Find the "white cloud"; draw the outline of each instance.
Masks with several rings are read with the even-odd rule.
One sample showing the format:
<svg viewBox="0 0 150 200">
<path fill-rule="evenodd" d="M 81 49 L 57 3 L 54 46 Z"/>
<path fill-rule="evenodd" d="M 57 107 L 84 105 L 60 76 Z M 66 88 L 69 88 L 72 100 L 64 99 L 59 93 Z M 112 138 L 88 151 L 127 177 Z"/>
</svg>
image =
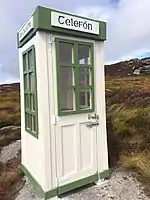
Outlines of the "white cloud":
<svg viewBox="0 0 150 200">
<path fill-rule="evenodd" d="M 83 7 L 79 9 L 82 10 L 82 14 L 94 16 L 99 17 L 99 19 L 105 19 L 106 18 L 108 30 L 107 35 L 108 38 L 106 42 L 106 53 L 105 51 L 106 58 L 106 62 L 109 62 L 115 60 L 119 60 L 123 58 L 127 58 L 131 57 L 138 56 L 135 52 L 139 52 L 142 51 L 143 53 L 143 49 L 150 51 L 150 41 L 149 37 L 150 33 L 150 19 L 149 15 L 150 1 L 148 0 L 142 0 L 144 1 L 138 0 L 120 0 L 116 7 L 110 7 L 109 5 L 93 7 L 94 8 L 85 8 Z"/>
<path fill-rule="evenodd" d="M 106 63 L 108 63 L 127 59 L 139 56 L 145 52 L 150 52 L 150 41 L 149 37 L 150 33 L 150 18 L 149 16 L 150 0 L 121 0 L 117 3 L 113 4 L 114 0 L 100 0 L 102 1 L 94 0 L 82 0 L 84 1 L 77 0 L 70 3 L 70 1 L 66 0 L 62 2 L 58 0 L 53 1 L 43 0 L 33 0 L 31 1 L 27 0 L 24 2 L 17 0 L 12 1 L 10 0 L 6 0 L 4 1 L 0 1 L 0 24 L 3 29 L 0 33 L 0 63 L 4 64 L 0 68 L 0 82 L 7 80 L 17 80 L 19 76 L 17 62 L 18 62 L 16 40 L 16 33 L 18 29 L 36 6 L 38 4 L 46 6 L 64 10 L 72 12 L 73 11 L 81 15 L 94 17 L 102 20 L 107 21 L 107 40 L 105 44 L 105 59 Z"/>
</svg>

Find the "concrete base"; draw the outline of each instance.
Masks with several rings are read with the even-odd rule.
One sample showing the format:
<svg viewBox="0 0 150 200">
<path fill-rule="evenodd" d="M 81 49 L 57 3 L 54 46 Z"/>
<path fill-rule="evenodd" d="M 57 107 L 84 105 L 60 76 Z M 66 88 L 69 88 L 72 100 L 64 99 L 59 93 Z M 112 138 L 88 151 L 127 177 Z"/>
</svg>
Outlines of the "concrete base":
<svg viewBox="0 0 150 200">
<path fill-rule="evenodd" d="M 61 199 L 57 197 L 59 196 L 54 196 L 56 197 L 53 197 L 49 199 L 46 200 L 61 200 Z"/>
<path fill-rule="evenodd" d="M 96 182 L 94 183 L 98 186 L 106 186 L 104 185 L 108 184 L 109 180 L 101 179 L 100 179 Z"/>
</svg>

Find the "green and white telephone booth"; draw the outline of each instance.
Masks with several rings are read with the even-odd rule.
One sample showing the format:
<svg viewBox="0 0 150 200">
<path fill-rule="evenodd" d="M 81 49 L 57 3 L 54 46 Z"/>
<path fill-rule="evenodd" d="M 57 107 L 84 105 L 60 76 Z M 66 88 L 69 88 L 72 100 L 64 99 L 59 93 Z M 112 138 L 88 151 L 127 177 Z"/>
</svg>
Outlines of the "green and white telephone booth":
<svg viewBox="0 0 150 200">
<path fill-rule="evenodd" d="M 17 34 L 18 40 L 20 75 L 21 107 L 21 129 L 22 151 L 22 169 L 31 181 L 43 199 L 57 199 L 60 195 L 77 188 L 90 183 L 97 183 L 109 176 L 107 143 L 106 124 L 105 96 L 104 57 L 104 42 L 106 39 L 106 23 L 88 18 L 78 16 L 60 11 L 38 6 L 26 22 L 20 29 Z"/>
</svg>

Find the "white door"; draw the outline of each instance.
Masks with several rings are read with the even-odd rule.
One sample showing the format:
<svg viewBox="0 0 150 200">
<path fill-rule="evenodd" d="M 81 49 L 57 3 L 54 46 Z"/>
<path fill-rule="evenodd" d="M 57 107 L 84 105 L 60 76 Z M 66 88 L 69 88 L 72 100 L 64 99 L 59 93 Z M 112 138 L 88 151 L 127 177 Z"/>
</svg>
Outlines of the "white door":
<svg viewBox="0 0 150 200">
<path fill-rule="evenodd" d="M 57 90 L 57 97 L 56 102 L 58 103 L 58 107 L 56 115 L 55 131 L 56 139 L 57 172 L 58 186 L 60 189 L 59 194 L 67 191 L 73 189 L 91 182 L 97 182 L 97 133 L 98 117 L 95 112 L 94 106 L 95 102 L 94 87 L 94 60 L 93 43 L 83 42 L 69 40 L 55 39 L 56 54 L 57 76 L 56 86 Z"/>
</svg>

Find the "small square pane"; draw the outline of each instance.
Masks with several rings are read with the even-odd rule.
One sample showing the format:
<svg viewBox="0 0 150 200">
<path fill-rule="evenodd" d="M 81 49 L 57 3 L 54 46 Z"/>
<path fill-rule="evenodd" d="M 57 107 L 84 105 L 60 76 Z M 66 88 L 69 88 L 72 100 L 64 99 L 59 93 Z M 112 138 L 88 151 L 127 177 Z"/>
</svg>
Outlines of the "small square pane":
<svg viewBox="0 0 150 200">
<path fill-rule="evenodd" d="M 29 73 L 29 83 L 30 91 L 34 91 L 35 89 L 35 77 L 33 72 L 31 73 Z"/>
<path fill-rule="evenodd" d="M 66 88 L 73 85 L 74 83 L 74 74 L 73 67 L 69 67 L 61 66 L 60 69 L 60 83 L 61 87 L 66 87 Z"/>
<path fill-rule="evenodd" d="M 36 120 L 34 115 L 31 116 L 32 129 L 33 132 L 36 132 Z"/>
<path fill-rule="evenodd" d="M 30 109 L 29 106 L 29 95 L 27 94 L 25 94 L 25 110 L 29 110 Z"/>
<path fill-rule="evenodd" d="M 73 48 L 73 44 L 69 43 L 61 42 L 59 44 L 59 59 L 60 65 L 67 64 L 73 64 L 74 62 L 74 55 Z"/>
<path fill-rule="evenodd" d="M 79 96 L 80 100 L 79 98 L 80 105 L 80 109 L 89 109 L 91 106 L 91 94 L 90 89 L 84 89 L 80 91 Z"/>
<path fill-rule="evenodd" d="M 89 86 L 90 82 L 90 75 L 89 77 L 90 73 L 89 75 L 90 69 L 88 68 L 81 67 L 80 69 L 79 67 L 79 84 L 85 86 Z"/>
<path fill-rule="evenodd" d="M 29 85 L 28 78 L 28 74 L 24 74 L 24 90 L 27 91 L 29 90 Z"/>
<path fill-rule="evenodd" d="M 30 94 L 30 109 L 31 111 L 35 111 L 35 98 L 34 94 Z"/>
<path fill-rule="evenodd" d="M 32 48 L 28 53 L 28 63 L 29 69 L 33 69 L 34 67 L 34 56 Z"/>
<path fill-rule="evenodd" d="M 91 46 L 82 45 L 78 45 L 78 64 L 89 65 L 91 64 L 90 47 Z"/>
<path fill-rule="evenodd" d="M 30 126 L 30 114 L 26 112 L 25 115 L 25 125 L 27 129 L 28 129 L 32 128 Z"/>
<path fill-rule="evenodd" d="M 23 57 L 23 70 L 26 71 L 28 70 L 28 63 L 27 54 L 24 54 Z"/>
<path fill-rule="evenodd" d="M 75 110 L 75 93 L 73 89 L 69 89 L 64 87 L 61 87 L 60 99 L 61 109 L 63 111 L 70 111 Z"/>
</svg>

